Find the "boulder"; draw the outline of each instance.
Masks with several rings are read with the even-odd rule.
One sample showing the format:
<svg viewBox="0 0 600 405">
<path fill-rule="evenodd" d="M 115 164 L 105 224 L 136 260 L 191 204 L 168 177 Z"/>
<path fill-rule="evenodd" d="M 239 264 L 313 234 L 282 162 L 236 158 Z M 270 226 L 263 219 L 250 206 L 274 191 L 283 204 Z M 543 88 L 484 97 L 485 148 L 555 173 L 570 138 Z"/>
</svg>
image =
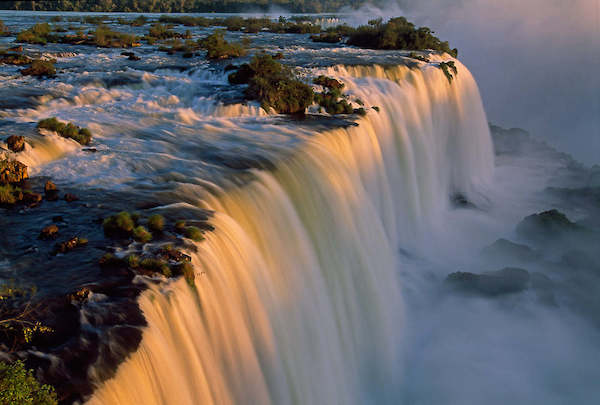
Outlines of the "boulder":
<svg viewBox="0 0 600 405">
<path fill-rule="evenodd" d="M 25 140 L 23 136 L 12 135 L 6 139 L 6 142 L 9 149 L 14 152 L 20 152 L 24 150 L 25 148 Z"/>
<path fill-rule="evenodd" d="M 30 206 L 34 206 L 38 204 L 42 201 L 42 195 L 38 193 L 30 192 L 25 192 L 23 195 L 23 199 L 22 201 L 26 204 Z"/>
<path fill-rule="evenodd" d="M 54 238 L 58 235 L 59 229 L 57 225 L 53 224 L 50 225 L 45 227 L 44 227 L 40 233 L 40 238 L 43 239 L 47 239 Z"/>
<path fill-rule="evenodd" d="M 529 287 L 530 279 L 530 273 L 524 269 L 508 267 L 500 270 L 478 274 L 467 272 L 456 272 L 449 275 L 446 279 L 446 284 L 453 289 L 466 293 L 492 297 L 525 291 Z"/>
<path fill-rule="evenodd" d="M 18 161 L 6 159 L 1 161 L 0 162 L 0 184 L 7 184 L 18 183 L 28 178 L 27 166 Z"/>
<path fill-rule="evenodd" d="M 515 243 L 505 239 L 498 239 L 497 241 L 481 250 L 483 255 L 493 260 L 499 260 L 514 259 L 523 262 L 528 262 L 536 260 L 538 256 L 529 246 Z"/>
<path fill-rule="evenodd" d="M 531 215 L 523 219 L 517 226 L 516 231 L 519 236 L 529 239 L 537 240 L 544 239 L 553 239 L 562 236 L 566 233 L 570 233 L 581 230 L 579 226 L 567 218 L 566 215 L 555 209 L 550 210 Z"/>
<path fill-rule="evenodd" d="M 48 180 L 45 185 L 44 189 L 45 195 L 46 200 L 50 201 L 54 201 L 58 200 L 58 189 L 54 183 L 52 181 Z"/>
</svg>

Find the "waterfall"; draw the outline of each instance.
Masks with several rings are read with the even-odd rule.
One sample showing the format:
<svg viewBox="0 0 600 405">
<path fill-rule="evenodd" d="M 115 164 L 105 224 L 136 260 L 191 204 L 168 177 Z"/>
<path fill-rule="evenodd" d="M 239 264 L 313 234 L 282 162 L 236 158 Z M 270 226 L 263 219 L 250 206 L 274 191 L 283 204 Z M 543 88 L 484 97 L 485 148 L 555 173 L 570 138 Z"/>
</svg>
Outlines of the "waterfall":
<svg viewBox="0 0 600 405">
<path fill-rule="evenodd" d="M 200 204 L 214 211 L 215 231 L 208 234 L 192 258 L 197 275 L 194 289 L 182 280 L 148 289 L 139 300 L 148 323 L 140 347 L 119 368 L 114 378 L 101 384 L 88 404 L 279 404 L 338 404 L 397 403 L 402 367 L 401 355 L 403 315 L 400 272 L 403 252 L 427 250 L 427 237 L 440 225 L 452 193 L 458 192 L 474 200 L 492 175 L 493 153 L 486 118 L 475 82 L 468 70 L 457 61 L 458 73 L 451 84 L 439 68 L 430 64 L 418 69 L 401 66 L 339 66 L 326 69 L 327 74 L 343 80 L 352 97 L 359 97 L 367 107 L 377 106 L 354 127 L 331 130 L 308 138 L 293 155 L 279 162 L 273 171 L 256 171 L 254 182 L 209 196 Z"/>
</svg>

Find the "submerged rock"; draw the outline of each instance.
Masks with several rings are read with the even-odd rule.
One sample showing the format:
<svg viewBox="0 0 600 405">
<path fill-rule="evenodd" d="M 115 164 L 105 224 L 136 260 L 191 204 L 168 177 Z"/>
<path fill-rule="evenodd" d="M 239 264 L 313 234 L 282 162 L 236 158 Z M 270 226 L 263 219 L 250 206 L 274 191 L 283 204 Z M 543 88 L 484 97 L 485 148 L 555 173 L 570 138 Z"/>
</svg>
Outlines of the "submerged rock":
<svg viewBox="0 0 600 405">
<path fill-rule="evenodd" d="M 58 189 L 54 183 L 52 181 L 48 180 L 45 185 L 44 189 L 45 195 L 46 200 L 50 201 L 54 201 L 58 200 Z"/>
<path fill-rule="evenodd" d="M 524 291 L 529 287 L 530 279 L 530 275 L 528 271 L 523 269 L 508 267 L 500 270 L 478 274 L 467 272 L 459 272 L 451 273 L 446 279 L 446 284 L 456 290 L 467 293 L 492 297 L 497 296 Z"/>
<path fill-rule="evenodd" d="M 529 246 L 515 243 L 505 239 L 498 239 L 497 241 L 482 250 L 482 254 L 487 257 L 494 260 L 501 260 L 509 258 L 524 262 L 530 262 L 536 260 L 539 256 Z"/>
<path fill-rule="evenodd" d="M 43 239 L 48 239 L 56 237 L 58 235 L 59 229 L 57 225 L 53 224 L 50 225 L 45 227 L 44 227 L 40 233 L 40 238 Z"/>
</svg>

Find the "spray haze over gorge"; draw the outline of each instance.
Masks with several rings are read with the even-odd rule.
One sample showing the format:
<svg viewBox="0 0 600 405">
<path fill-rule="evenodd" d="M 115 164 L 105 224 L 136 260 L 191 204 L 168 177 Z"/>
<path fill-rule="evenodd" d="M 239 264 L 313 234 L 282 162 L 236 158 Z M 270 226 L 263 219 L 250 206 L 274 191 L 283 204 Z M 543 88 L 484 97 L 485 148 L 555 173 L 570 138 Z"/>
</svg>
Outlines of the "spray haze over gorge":
<svg viewBox="0 0 600 405">
<path fill-rule="evenodd" d="M 165 14 L 171 11 L 199 11 L 208 1 L 156 3 L 128 14 L 123 1 L 104 2 L 91 14 L 87 2 L 36 2 L 36 12 L 22 1 L 0 15 L 0 404 L 388 404 L 588 404 L 600 398 L 600 173 L 594 148 L 598 148 L 597 80 L 591 72 L 597 62 L 594 7 L 574 1 L 570 9 L 551 1 L 537 11 L 532 3 L 465 1 L 394 2 L 340 9 L 342 1 L 220 5 L 211 13 Z M 540 45 L 541 36 L 554 41 L 561 53 Z M 565 35 L 575 18 L 580 24 Z"/>
</svg>

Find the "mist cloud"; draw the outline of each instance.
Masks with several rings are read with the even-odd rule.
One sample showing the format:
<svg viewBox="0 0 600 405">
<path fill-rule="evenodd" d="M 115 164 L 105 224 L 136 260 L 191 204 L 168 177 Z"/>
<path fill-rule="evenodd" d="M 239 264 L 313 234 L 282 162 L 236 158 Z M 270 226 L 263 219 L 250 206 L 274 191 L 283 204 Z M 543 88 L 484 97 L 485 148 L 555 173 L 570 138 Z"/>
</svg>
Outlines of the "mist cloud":
<svg viewBox="0 0 600 405">
<path fill-rule="evenodd" d="M 371 17 L 405 15 L 417 24 L 430 26 L 442 38 L 450 41 L 451 46 L 459 48 L 459 57 L 471 70 L 478 81 L 490 121 L 503 126 L 524 128 L 588 164 L 600 163 L 600 10 L 600 2 L 592 0 L 527 0 L 393 0 L 384 5 L 365 7 L 356 17 L 364 21 Z"/>
</svg>

